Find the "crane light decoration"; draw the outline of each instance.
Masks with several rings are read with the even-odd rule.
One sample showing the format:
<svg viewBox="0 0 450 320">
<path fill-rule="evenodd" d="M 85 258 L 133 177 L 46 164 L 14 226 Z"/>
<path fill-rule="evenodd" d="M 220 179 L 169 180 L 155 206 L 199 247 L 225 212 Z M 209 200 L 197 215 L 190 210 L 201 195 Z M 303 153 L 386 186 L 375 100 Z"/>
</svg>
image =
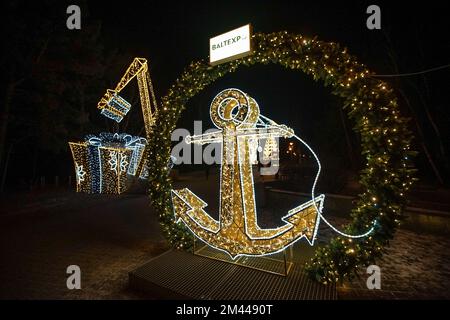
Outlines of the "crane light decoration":
<svg viewBox="0 0 450 320">
<path fill-rule="evenodd" d="M 291 138 L 295 136 L 293 130 L 283 125 L 279 125 L 260 114 L 259 106 L 255 100 L 243 92 L 237 89 L 226 89 L 218 94 L 213 100 L 210 107 L 210 116 L 213 123 L 219 130 L 214 132 L 196 136 L 188 136 L 185 140 L 189 143 L 203 144 L 210 143 L 222 143 L 222 155 L 220 189 L 220 207 L 219 220 L 214 219 L 203 209 L 208 205 L 187 188 L 172 191 L 172 199 L 176 221 L 184 223 L 194 235 L 211 246 L 227 253 L 234 259 L 240 256 L 261 256 L 280 252 L 300 239 L 304 238 L 313 246 L 316 235 L 324 200 L 324 195 L 313 196 L 311 200 L 292 209 L 281 220 L 285 223 L 277 228 L 263 229 L 258 226 L 251 160 L 251 140 L 267 138 L 270 142 L 275 137 Z"/>
<path fill-rule="evenodd" d="M 147 140 L 141 137 L 136 137 L 126 134 L 119 134 L 101 133 L 98 137 L 89 135 L 84 142 L 69 142 L 73 157 L 75 167 L 76 183 L 77 192 L 98 193 L 122 193 L 126 188 L 126 181 L 128 176 L 136 176 L 145 180 L 148 176 L 148 167 L 145 155 Z M 120 123 L 131 108 L 131 104 L 118 94 L 136 77 L 137 79 L 147 139 L 150 135 L 156 118 L 156 99 L 149 73 L 147 60 L 143 58 L 135 58 L 126 71 L 114 90 L 108 89 L 98 104 L 101 114 Z"/>
<path fill-rule="evenodd" d="M 157 104 L 152 82 L 149 73 L 147 59 L 135 57 L 117 85 L 114 90 L 108 89 L 97 105 L 100 110 L 102 115 L 114 120 L 119 123 L 130 110 L 131 104 L 118 94 L 135 78 L 137 78 L 138 86 L 140 97 L 141 106 L 147 139 L 150 137 L 156 120 L 157 112 Z M 144 156 L 139 164 L 137 169 L 141 178 L 146 178 L 148 174 L 147 156 Z M 144 155 L 146 152 L 146 148 L 144 148 Z"/>
<path fill-rule="evenodd" d="M 156 118 L 156 99 L 153 87 L 149 73 L 147 60 L 144 58 L 134 58 L 133 62 L 130 65 L 115 88 L 116 89 L 108 89 L 98 103 L 97 107 L 101 110 L 101 114 L 120 123 L 131 107 L 131 104 L 118 94 L 136 77 L 137 78 L 142 110 L 147 138 L 150 134 Z"/>
</svg>

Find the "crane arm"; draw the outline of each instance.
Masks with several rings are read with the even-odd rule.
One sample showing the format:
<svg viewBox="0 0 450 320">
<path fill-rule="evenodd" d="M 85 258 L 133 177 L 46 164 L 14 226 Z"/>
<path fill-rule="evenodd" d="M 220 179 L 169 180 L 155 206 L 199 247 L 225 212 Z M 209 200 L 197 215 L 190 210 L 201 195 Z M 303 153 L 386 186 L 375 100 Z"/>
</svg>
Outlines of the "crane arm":
<svg viewBox="0 0 450 320">
<path fill-rule="evenodd" d="M 144 58 L 135 58 L 126 71 L 117 85 L 114 90 L 108 89 L 104 95 L 100 100 L 98 104 L 98 109 L 102 110 L 106 109 L 116 115 L 121 116 L 121 112 L 114 112 L 117 110 L 111 110 L 108 106 L 111 100 L 115 96 L 138 74 L 143 71 L 147 71 L 147 60 Z M 109 114 L 104 114 L 107 116 Z"/>
<path fill-rule="evenodd" d="M 136 76 L 148 70 L 147 61 L 145 58 L 134 58 L 134 59 L 117 85 L 115 89 L 115 92 L 120 93 L 121 90 Z"/>
<path fill-rule="evenodd" d="M 98 103 L 98 107 L 103 115 L 116 121 L 119 123 L 131 108 L 131 104 L 118 94 L 136 77 L 137 79 L 146 134 L 147 139 L 150 137 L 155 121 L 157 110 L 156 98 L 154 92 L 153 87 L 148 70 L 147 60 L 144 58 L 134 58 L 134 59 L 114 89 L 108 89 Z M 139 177 L 143 176 L 146 169 L 146 159 L 145 155 L 147 151 L 147 146 L 144 149 L 144 155 L 139 163 L 137 170 Z"/>
<path fill-rule="evenodd" d="M 132 105 L 123 98 L 119 96 L 119 93 L 136 77 L 138 81 L 138 85 L 140 96 L 141 104 L 145 126 L 147 137 L 149 136 L 155 121 L 156 105 L 156 99 L 148 71 L 148 66 L 146 58 L 134 58 L 134 59 L 114 89 L 108 89 L 104 95 L 100 100 L 98 104 L 98 109 L 100 109 L 102 114 L 118 122 L 120 122 L 130 109 Z M 152 102 L 154 110 L 152 112 Z"/>
</svg>

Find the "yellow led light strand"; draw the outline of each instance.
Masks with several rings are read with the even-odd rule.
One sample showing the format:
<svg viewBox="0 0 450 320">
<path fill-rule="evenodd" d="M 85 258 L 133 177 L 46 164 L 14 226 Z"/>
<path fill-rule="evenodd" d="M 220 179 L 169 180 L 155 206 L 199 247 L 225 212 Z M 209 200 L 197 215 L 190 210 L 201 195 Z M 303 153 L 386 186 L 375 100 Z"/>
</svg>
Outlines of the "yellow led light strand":
<svg viewBox="0 0 450 320">
<path fill-rule="evenodd" d="M 82 142 L 82 143 L 69 142 L 69 144 L 71 151 L 74 163 L 76 182 L 76 192 L 85 192 L 89 193 L 92 192 L 91 185 L 92 177 L 91 170 L 89 164 L 88 156 L 87 143 Z"/>
<path fill-rule="evenodd" d="M 167 133 L 174 127 L 187 102 L 207 87 L 225 75 L 235 71 L 244 66 L 273 63 L 306 74 L 332 88 L 332 93 L 342 98 L 347 115 L 355 124 L 354 130 L 362 135 L 361 147 L 368 166 L 360 173 L 361 184 L 365 191 L 358 198 L 349 228 L 355 234 L 364 224 L 370 228 L 365 219 L 377 219 L 377 226 L 372 236 L 368 236 L 356 245 L 348 239 L 333 238 L 330 243 L 318 249 L 306 269 L 310 276 L 323 283 L 335 282 L 351 275 L 358 265 L 371 263 L 382 256 L 383 248 L 387 245 L 404 217 L 402 213 L 406 204 L 406 196 L 415 180 L 416 172 L 412 160 L 416 153 L 411 146 L 413 137 L 408 128 L 408 120 L 402 116 L 393 90 L 387 83 L 369 76 L 373 73 L 338 43 L 321 41 L 285 31 L 269 33 L 255 33 L 252 37 L 255 53 L 254 55 L 215 67 L 204 61 L 193 62 L 184 71 L 162 99 L 164 114 L 168 119 L 161 124 L 161 129 L 151 141 L 150 186 L 149 190 L 153 205 L 160 211 L 160 221 L 163 232 L 171 244 L 178 248 L 190 246 L 190 234 L 183 227 L 173 223 L 170 201 L 170 182 L 167 178 L 167 160 L 170 156 L 170 137 Z M 379 197 L 383 197 L 383 203 L 373 203 Z M 382 160 L 378 160 L 380 151 L 384 154 Z M 336 256 L 340 257 L 339 266 L 335 260 Z M 383 215 L 383 219 L 376 218 L 376 214 Z M 386 140 L 388 135 L 392 141 Z"/>
<path fill-rule="evenodd" d="M 101 146 L 99 148 L 99 152 L 101 167 L 101 176 L 103 181 L 102 186 L 102 192 L 107 193 L 115 193 L 119 194 L 125 191 L 126 187 L 127 175 L 127 171 L 129 163 L 128 159 L 130 159 L 132 154 L 132 150 L 126 148 L 122 148 Z"/>
<path fill-rule="evenodd" d="M 357 235 L 353 235 L 346 233 L 343 232 L 339 230 L 335 227 L 323 216 L 322 212 L 322 208 L 318 209 L 315 203 L 314 204 L 314 205 L 319 214 L 320 218 L 332 229 L 339 234 L 346 237 L 351 238 L 362 238 L 367 236 L 373 232 L 376 224 L 376 220 L 373 220 L 372 224 L 374 225 L 369 229 L 369 230 L 364 233 Z M 314 199 L 315 195 L 314 197 L 315 190 L 317 183 L 321 170 L 321 165 L 319 160 L 317 156 L 310 146 L 300 138 L 296 135 L 294 134 L 293 138 L 295 138 L 307 147 L 308 149 L 313 155 L 318 165 L 318 170 L 313 183 L 311 194 L 312 199 Z"/>
<path fill-rule="evenodd" d="M 124 99 L 118 95 L 136 76 L 137 79 L 142 111 L 147 139 L 149 138 L 155 124 L 157 115 L 157 102 L 153 86 L 148 69 L 148 64 L 146 58 L 135 58 L 126 71 L 117 85 L 114 90 L 108 89 L 104 96 L 99 101 L 98 106 L 102 114 L 120 123 L 132 106 Z M 147 167 L 146 146 L 143 151 L 143 155 L 140 159 L 140 163 L 137 167 L 137 173 L 140 178 L 147 178 L 146 170 Z"/>
<path fill-rule="evenodd" d="M 97 107 L 102 110 L 102 114 L 118 122 L 120 122 L 130 109 L 131 105 L 124 99 L 118 95 L 136 76 L 137 79 L 140 98 L 142 111 L 147 137 L 148 138 L 152 131 L 152 127 L 155 123 L 155 119 L 157 111 L 157 103 L 153 87 L 148 70 L 148 64 L 146 58 L 135 58 L 126 71 L 117 85 L 114 90 L 108 89 L 104 96 L 100 100 Z"/>
<path fill-rule="evenodd" d="M 270 136 L 270 137 L 267 138 L 263 151 L 263 159 L 266 160 L 277 160 L 278 158 L 278 146 L 276 141 L 275 138 Z"/>
<path fill-rule="evenodd" d="M 288 137 L 292 135 L 293 131 L 285 126 L 272 125 L 261 128 L 255 128 L 259 119 L 259 108 L 256 101 L 238 89 L 227 89 L 218 94 L 213 100 L 210 111 L 211 119 L 216 126 L 221 130 L 203 135 L 188 137 L 187 142 L 201 144 L 215 142 L 223 142 L 220 187 L 221 196 L 219 221 L 210 217 L 203 209 L 207 204 L 186 188 L 179 190 L 172 190 L 172 199 L 176 221 L 182 221 L 191 230 L 193 234 L 213 247 L 228 253 L 234 259 L 239 256 L 259 256 L 277 253 L 301 239 L 305 238 L 312 246 L 319 220 L 317 208 L 323 206 L 324 195 L 317 197 L 306 203 L 291 210 L 281 220 L 286 223 L 278 228 L 260 229 L 257 218 L 251 162 L 250 140 L 268 135 Z"/>
<path fill-rule="evenodd" d="M 332 229 L 339 234 L 346 237 L 351 238 L 361 238 L 367 236 L 373 232 L 376 224 L 376 220 L 372 221 L 373 226 L 369 230 L 364 233 L 356 235 L 352 235 L 347 233 L 342 232 L 335 227 L 323 216 L 322 212 L 322 208 L 318 208 L 315 202 L 312 203 L 318 212 L 321 219 Z M 316 174 L 314 180 L 311 192 L 312 199 L 316 198 L 315 197 L 315 189 L 320 175 L 321 169 L 321 165 L 320 161 L 318 157 L 311 147 L 302 139 L 296 135 L 294 133 L 292 137 L 296 139 L 300 142 L 310 151 L 318 165 L 318 169 Z M 261 117 L 270 122 L 276 124 L 274 121 L 268 118 L 261 115 Z M 317 228 L 316 231 L 317 233 Z"/>
</svg>

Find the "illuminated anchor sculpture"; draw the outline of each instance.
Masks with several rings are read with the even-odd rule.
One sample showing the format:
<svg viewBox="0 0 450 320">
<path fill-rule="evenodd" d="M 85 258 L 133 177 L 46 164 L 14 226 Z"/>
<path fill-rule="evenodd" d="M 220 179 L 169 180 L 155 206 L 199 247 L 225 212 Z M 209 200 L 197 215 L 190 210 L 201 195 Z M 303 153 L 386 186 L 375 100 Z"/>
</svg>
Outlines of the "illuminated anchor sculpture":
<svg viewBox="0 0 450 320">
<path fill-rule="evenodd" d="M 172 190 L 172 199 L 176 223 L 182 221 L 191 231 L 197 237 L 212 247 L 226 252 L 234 259 L 239 256 L 259 256 L 277 253 L 304 237 L 313 246 L 321 214 L 317 210 L 322 210 L 324 195 L 319 196 L 291 210 L 281 219 L 285 224 L 276 228 L 268 229 L 262 229 L 258 226 L 250 152 L 250 140 L 255 139 L 281 137 L 288 138 L 294 135 L 293 130 L 283 125 L 278 125 L 271 121 L 262 128 L 256 125 L 262 122 L 258 105 L 254 99 L 237 89 L 226 89 L 217 95 L 211 104 L 210 113 L 211 121 L 221 130 L 197 136 L 188 136 L 185 140 L 189 143 L 205 144 L 210 143 L 222 143 L 222 157 L 220 191 L 220 212 L 218 221 L 205 212 L 206 203 L 188 189 Z"/>
</svg>

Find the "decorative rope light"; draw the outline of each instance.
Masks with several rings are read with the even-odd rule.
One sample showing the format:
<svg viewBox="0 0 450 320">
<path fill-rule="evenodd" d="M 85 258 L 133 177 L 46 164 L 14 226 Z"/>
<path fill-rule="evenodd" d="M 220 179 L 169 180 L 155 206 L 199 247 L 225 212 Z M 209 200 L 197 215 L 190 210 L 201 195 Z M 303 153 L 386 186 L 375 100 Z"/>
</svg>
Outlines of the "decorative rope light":
<svg viewBox="0 0 450 320">
<path fill-rule="evenodd" d="M 290 69 L 302 72 L 330 87 L 333 94 L 342 98 L 343 107 L 353 124 L 355 132 L 361 136 L 361 150 L 366 163 L 360 177 L 360 183 L 366 190 L 359 195 L 354 208 L 351 212 L 352 222 L 345 228 L 345 233 L 350 235 L 366 233 L 373 227 L 373 220 L 377 221 L 375 227 L 369 236 L 355 239 L 340 237 L 333 238 L 329 244 L 316 250 L 315 256 L 307 265 L 307 270 L 314 279 L 323 283 L 335 282 L 353 275 L 357 266 L 373 264 L 382 254 L 384 246 L 388 245 L 403 217 L 402 211 L 406 203 L 406 195 L 414 181 L 415 170 L 411 161 L 415 153 L 410 146 L 412 135 L 408 128 L 408 121 L 400 115 L 399 107 L 393 91 L 387 82 L 369 76 L 372 72 L 364 65 L 360 63 L 342 47 L 338 43 L 320 41 L 283 31 L 269 34 L 257 33 L 252 36 L 254 53 L 250 56 L 212 67 L 205 61 L 192 62 L 171 87 L 166 95 L 161 100 L 159 117 L 164 120 L 149 140 L 149 166 L 150 198 L 153 205 L 158 211 L 163 232 L 173 246 L 181 248 L 189 248 L 192 242 L 191 233 L 184 225 L 175 223 L 172 210 L 170 170 L 168 166 L 171 150 L 170 136 L 187 102 L 209 85 L 218 79 L 242 66 L 275 63 Z"/>
</svg>

